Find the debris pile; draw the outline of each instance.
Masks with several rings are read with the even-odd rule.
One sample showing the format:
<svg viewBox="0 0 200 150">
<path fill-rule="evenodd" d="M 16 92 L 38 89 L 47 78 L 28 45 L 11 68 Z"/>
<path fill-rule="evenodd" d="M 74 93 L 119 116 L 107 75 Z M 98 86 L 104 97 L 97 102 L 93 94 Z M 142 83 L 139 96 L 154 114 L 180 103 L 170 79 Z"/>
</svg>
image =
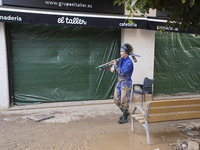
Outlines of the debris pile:
<svg viewBox="0 0 200 150">
<path fill-rule="evenodd" d="M 199 150 L 200 148 L 200 123 L 191 122 L 191 124 L 184 124 L 177 126 L 181 132 L 182 131 L 188 138 L 187 140 L 177 140 L 176 146 L 176 150 Z"/>
<path fill-rule="evenodd" d="M 176 146 L 176 150 L 199 150 L 199 147 L 200 141 L 196 141 L 193 139 L 189 139 L 187 140 L 177 140 Z"/>
</svg>

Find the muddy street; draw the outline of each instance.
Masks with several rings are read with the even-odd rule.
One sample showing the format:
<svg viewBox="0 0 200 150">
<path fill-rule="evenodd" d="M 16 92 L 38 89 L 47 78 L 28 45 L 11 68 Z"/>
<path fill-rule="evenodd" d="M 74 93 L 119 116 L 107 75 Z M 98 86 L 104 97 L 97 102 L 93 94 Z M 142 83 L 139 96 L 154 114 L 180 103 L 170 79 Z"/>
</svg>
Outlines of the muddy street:
<svg viewBox="0 0 200 150">
<path fill-rule="evenodd" d="M 150 125 L 150 132 L 152 143 L 152 145 L 147 145 L 145 131 L 142 126 L 138 123 L 135 124 L 136 132 L 132 134 L 131 129 L 130 118 L 128 123 L 124 124 L 117 124 L 118 118 L 121 114 L 115 104 L 108 102 L 110 103 L 98 104 L 87 104 L 79 106 L 67 106 L 35 108 L 21 109 L 23 108 L 14 109 L 7 111 L 0 111 L 0 144 L 1 150 L 103 150 L 152 150 L 156 149 L 163 150 L 173 150 L 177 139 L 183 140 L 187 138 L 184 134 L 177 129 L 177 126 L 182 123 L 190 124 L 191 120 L 171 122 L 157 123 Z M 41 115 L 51 116 L 55 117 L 37 122 L 29 118 L 36 117 Z M 199 122 L 199 120 L 192 120 L 193 121 Z"/>
</svg>

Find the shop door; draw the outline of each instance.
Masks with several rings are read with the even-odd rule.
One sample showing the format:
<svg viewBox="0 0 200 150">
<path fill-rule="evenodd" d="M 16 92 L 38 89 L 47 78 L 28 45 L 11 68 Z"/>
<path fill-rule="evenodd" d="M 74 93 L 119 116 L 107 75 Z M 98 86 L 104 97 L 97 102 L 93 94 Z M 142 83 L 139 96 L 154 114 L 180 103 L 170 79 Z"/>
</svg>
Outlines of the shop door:
<svg viewBox="0 0 200 150">
<path fill-rule="evenodd" d="M 13 75 L 14 95 L 14 103 L 20 105 L 30 103 L 47 103 L 51 102 L 74 101 L 87 100 L 108 99 L 113 97 L 113 90 L 117 79 L 117 75 L 104 70 L 105 71 L 100 71 L 94 67 L 119 57 L 120 35 L 120 29 L 91 28 L 81 27 L 52 26 L 40 25 L 33 25 L 11 24 L 10 28 L 12 48 Z"/>
<path fill-rule="evenodd" d="M 193 94 L 200 93 L 200 36 L 196 36 L 192 34 L 175 33 L 167 32 L 156 32 L 155 49 L 155 66 L 154 73 L 155 83 L 154 90 L 155 94 Z"/>
</svg>

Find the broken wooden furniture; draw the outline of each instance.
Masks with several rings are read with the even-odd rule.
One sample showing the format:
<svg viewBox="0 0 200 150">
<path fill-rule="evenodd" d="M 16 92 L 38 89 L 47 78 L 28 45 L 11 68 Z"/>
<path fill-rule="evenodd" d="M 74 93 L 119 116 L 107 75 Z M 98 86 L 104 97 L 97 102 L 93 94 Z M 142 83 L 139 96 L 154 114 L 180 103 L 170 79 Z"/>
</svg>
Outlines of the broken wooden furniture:
<svg viewBox="0 0 200 150">
<path fill-rule="evenodd" d="M 149 123 L 154 123 L 161 122 L 172 121 L 188 119 L 193 119 L 200 118 L 200 98 L 196 98 L 194 99 L 176 99 L 170 100 L 150 101 L 148 103 L 147 101 L 145 110 L 142 109 L 142 107 L 138 106 L 135 107 L 131 116 L 131 121 L 132 131 L 134 131 L 134 120 L 136 120 L 144 127 L 146 132 L 147 142 L 149 144 L 151 144 L 150 140 L 149 127 Z M 138 114 L 134 114 L 136 110 L 137 109 L 142 113 Z"/>
</svg>

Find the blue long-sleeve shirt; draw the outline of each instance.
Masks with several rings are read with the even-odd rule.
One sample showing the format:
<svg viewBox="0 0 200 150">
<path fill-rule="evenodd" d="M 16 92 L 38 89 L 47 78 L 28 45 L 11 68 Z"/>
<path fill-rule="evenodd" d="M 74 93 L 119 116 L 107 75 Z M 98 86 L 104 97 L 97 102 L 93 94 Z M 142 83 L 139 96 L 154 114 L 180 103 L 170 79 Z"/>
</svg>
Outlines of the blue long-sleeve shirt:
<svg viewBox="0 0 200 150">
<path fill-rule="evenodd" d="M 127 81 L 131 80 L 132 72 L 133 74 L 133 69 L 134 69 L 132 60 L 128 57 L 127 56 L 124 60 L 124 58 L 120 58 L 118 66 L 116 68 L 116 72 L 117 70 L 119 80 L 127 80 Z"/>
<path fill-rule="evenodd" d="M 116 67 L 116 71 L 118 74 L 118 78 L 119 84 L 117 86 L 118 90 L 121 91 L 121 87 L 123 86 L 126 87 L 131 88 L 132 84 L 132 82 L 131 78 L 134 68 L 132 60 L 128 57 L 127 56 L 124 60 L 124 58 L 120 58 L 118 66 Z"/>
</svg>

